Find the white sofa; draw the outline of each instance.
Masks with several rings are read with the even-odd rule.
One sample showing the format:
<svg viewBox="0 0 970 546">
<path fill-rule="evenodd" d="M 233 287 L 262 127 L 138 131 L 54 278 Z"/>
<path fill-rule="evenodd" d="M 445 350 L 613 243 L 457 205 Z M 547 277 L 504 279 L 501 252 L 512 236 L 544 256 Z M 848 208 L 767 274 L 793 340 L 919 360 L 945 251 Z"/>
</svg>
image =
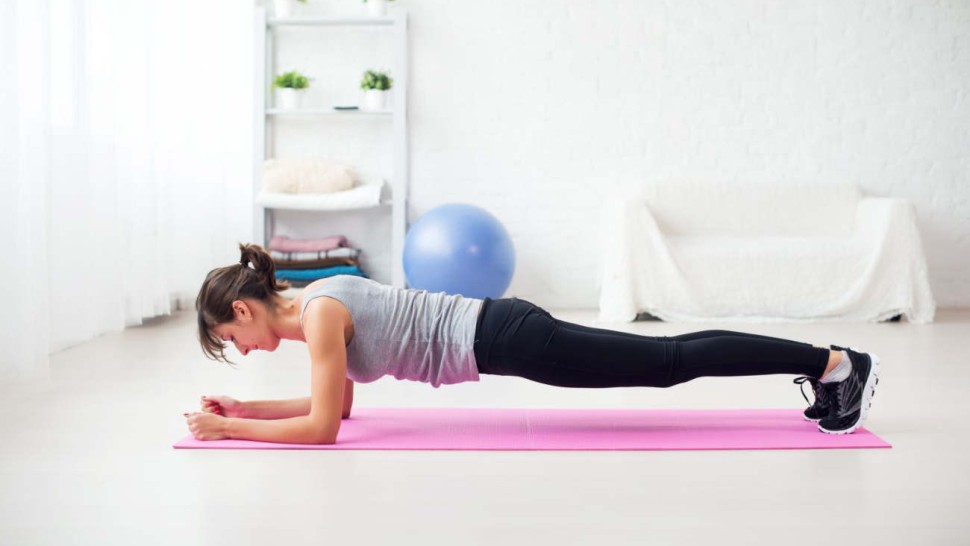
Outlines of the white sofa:
<svg viewBox="0 0 970 546">
<path fill-rule="evenodd" d="M 912 205 L 905 199 L 863 196 L 854 185 L 799 182 L 773 183 L 720 180 L 670 180 L 649 182 L 634 189 L 619 190 L 606 197 L 600 233 L 605 255 L 600 272 L 598 322 L 630 322 L 644 312 L 666 321 L 808 322 L 813 321 L 877 322 L 901 315 L 913 323 L 933 322 L 935 305 L 928 281 L 926 262 Z"/>
</svg>

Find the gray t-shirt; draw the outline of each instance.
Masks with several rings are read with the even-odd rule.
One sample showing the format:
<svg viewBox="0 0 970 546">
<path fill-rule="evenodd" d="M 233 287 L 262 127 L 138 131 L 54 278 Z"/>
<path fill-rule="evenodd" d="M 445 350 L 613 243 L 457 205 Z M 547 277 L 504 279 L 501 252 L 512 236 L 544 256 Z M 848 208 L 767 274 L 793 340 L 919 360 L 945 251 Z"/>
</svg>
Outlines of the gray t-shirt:
<svg viewBox="0 0 970 546">
<path fill-rule="evenodd" d="M 355 275 L 338 275 L 330 278 L 323 286 L 304 295 L 301 310 L 301 325 L 307 304 L 316 297 L 327 296 L 340 301 L 350 312 L 354 325 L 354 335 L 347 349 L 347 376 L 355 382 L 368 383 L 389 374 L 396 378 L 430 383 L 436 388 L 441 385 L 480 380 L 474 353 L 474 338 L 479 309 L 483 300 L 422 290 L 397 288 Z"/>
</svg>

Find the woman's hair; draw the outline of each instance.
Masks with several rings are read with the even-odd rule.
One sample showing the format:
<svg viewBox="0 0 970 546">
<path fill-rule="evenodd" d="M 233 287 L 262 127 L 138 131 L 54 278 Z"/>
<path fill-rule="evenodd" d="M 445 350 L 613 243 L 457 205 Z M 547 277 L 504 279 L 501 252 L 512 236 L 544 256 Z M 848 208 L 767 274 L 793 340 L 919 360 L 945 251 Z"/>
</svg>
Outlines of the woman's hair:
<svg viewBox="0 0 970 546">
<path fill-rule="evenodd" d="M 241 257 L 239 263 L 214 269 L 208 273 L 201 287 L 196 300 L 196 308 L 198 316 L 199 339 L 204 353 L 212 360 L 221 360 L 233 364 L 225 357 L 223 340 L 212 331 L 217 325 L 234 322 L 235 316 L 232 306 L 233 301 L 246 298 L 258 300 L 272 309 L 276 306 L 276 293 L 290 288 L 290 283 L 286 281 L 277 281 L 275 274 L 275 263 L 269 254 L 259 245 L 239 243 Z"/>
</svg>

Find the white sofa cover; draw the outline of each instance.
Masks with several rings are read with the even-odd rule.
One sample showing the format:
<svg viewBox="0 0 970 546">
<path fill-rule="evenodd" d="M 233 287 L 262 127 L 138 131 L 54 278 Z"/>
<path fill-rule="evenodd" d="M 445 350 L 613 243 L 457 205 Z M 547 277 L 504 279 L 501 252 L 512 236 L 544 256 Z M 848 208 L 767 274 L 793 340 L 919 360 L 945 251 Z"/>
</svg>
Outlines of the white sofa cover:
<svg viewBox="0 0 970 546">
<path fill-rule="evenodd" d="M 878 322 L 901 314 L 911 323 L 933 322 L 935 305 L 928 281 L 926 262 L 911 202 L 898 198 L 862 196 L 854 185 L 796 182 L 780 183 L 697 180 L 652 181 L 638 188 L 619 190 L 606 197 L 600 234 L 605 254 L 599 281 L 599 322 L 631 322 L 643 311 L 666 321 L 808 322 L 823 321 Z"/>
</svg>

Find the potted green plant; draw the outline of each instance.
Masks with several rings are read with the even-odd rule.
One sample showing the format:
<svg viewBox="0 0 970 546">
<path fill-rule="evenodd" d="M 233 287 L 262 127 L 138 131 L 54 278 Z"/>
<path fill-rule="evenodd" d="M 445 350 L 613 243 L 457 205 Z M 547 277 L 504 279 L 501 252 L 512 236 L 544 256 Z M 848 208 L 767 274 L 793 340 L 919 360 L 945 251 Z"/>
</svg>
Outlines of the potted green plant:
<svg viewBox="0 0 970 546">
<path fill-rule="evenodd" d="M 386 92 L 392 87 L 393 81 L 386 73 L 372 70 L 367 70 L 364 74 L 360 86 L 364 91 L 364 105 L 362 109 L 372 111 L 381 110 L 385 108 L 385 100 Z"/>
<path fill-rule="evenodd" d="M 373 16 L 382 16 L 386 15 L 386 10 L 387 2 L 393 0 L 362 0 L 367 4 L 368 10 L 368 15 Z"/>
<path fill-rule="evenodd" d="M 299 109 L 304 91 L 308 87 L 310 79 L 303 75 L 297 71 L 293 70 L 277 75 L 274 79 L 272 86 L 276 91 L 277 98 L 276 102 L 278 107 L 282 109 Z"/>
<path fill-rule="evenodd" d="M 276 17 L 290 17 L 295 9 L 296 3 L 298 1 L 305 4 L 307 0 L 274 0 L 274 6 L 275 10 L 274 13 Z"/>
</svg>

